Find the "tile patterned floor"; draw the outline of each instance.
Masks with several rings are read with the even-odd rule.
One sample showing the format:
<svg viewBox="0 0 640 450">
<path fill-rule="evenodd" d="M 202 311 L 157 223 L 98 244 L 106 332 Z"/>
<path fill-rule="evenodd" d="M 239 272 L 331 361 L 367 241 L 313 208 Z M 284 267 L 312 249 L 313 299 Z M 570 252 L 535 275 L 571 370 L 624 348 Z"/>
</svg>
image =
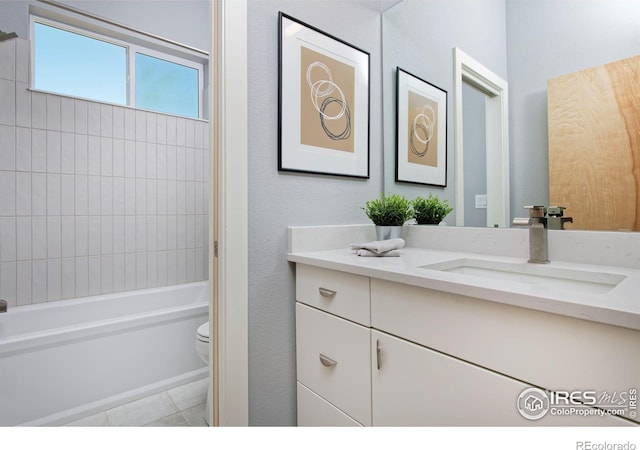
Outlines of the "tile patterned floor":
<svg viewBox="0 0 640 450">
<path fill-rule="evenodd" d="M 207 390 L 209 379 L 205 378 L 200 380 L 149 396 L 64 425 L 78 427 L 83 426 L 93 427 L 114 426 L 207 426 L 205 420 Z"/>
</svg>

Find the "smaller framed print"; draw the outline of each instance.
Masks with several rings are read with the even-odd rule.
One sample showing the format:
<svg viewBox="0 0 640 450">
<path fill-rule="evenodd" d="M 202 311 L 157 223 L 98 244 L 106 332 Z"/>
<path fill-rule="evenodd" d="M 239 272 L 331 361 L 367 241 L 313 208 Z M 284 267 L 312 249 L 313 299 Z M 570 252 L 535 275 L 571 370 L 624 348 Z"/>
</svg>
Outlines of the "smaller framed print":
<svg viewBox="0 0 640 450">
<path fill-rule="evenodd" d="M 279 20 L 279 129 L 278 170 L 369 178 L 369 86 L 370 66 L 368 53 L 313 27 L 280 12 Z"/>
<path fill-rule="evenodd" d="M 446 187 L 447 152 L 447 92 L 405 71 L 398 67 L 396 77 L 397 94 L 396 99 L 396 181 Z"/>
</svg>

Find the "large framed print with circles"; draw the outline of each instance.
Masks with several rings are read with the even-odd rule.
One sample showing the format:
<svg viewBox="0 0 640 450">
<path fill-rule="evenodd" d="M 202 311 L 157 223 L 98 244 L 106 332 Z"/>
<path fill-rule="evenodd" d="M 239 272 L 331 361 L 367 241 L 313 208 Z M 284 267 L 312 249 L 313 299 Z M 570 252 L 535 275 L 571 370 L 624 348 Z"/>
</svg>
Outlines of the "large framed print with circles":
<svg viewBox="0 0 640 450">
<path fill-rule="evenodd" d="M 447 92 L 397 67 L 396 73 L 397 100 L 396 123 L 396 181 L 430 185 L 446 187 L 447 149 Z"/>
<path fill-rule="evenodd" d="M 369 178 L 369 100 L 370 54 L 311 26 L 279 12 L 279 136 L 278 170 Z"/>
</svg>

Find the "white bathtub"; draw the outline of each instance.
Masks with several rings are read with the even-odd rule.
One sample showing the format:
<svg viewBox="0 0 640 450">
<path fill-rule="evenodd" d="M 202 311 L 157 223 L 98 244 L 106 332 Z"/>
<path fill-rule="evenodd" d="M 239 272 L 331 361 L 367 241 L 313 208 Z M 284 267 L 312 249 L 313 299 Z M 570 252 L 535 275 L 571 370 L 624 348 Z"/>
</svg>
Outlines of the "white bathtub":
<svg viewBox="0 0 640 450">
<path fill-rule="evenodd" d="M 141 397 L 207 376 L 207 368 L 195 351 L 196 328 L 208 320 L 208 281 L 180 285 L 11 308 L 0 316 L 0 426 L 15 425 L 60 425 Z"/>
</svg>

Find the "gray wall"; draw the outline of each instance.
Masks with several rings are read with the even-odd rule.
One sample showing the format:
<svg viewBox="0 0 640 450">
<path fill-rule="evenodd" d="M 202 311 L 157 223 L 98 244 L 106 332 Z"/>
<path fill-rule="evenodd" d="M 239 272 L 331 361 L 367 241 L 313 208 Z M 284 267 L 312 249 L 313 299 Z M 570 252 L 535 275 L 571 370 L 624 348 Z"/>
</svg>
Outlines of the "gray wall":
<svg viewBox="0 0 640 450">
<path fill-rule="evenodd" d="M 249 417 L 251 425 L 294 425 L 296 421 L 295 367 L 294 266 L 286 262 L 287 240 L 287 227 L 296 225 L 348 224 L 369 222 L 360 208 L 366 200 L 377 197 L 382 189 L 382 178 L 380 76 L 380 16 L 377 1 L 302 1 L 250 0 L 248 4 L 249 118 L 249 349 Z M 278 11 L 282 11 L 300 20 L 369 52 L 371 57 L 370 180 L 277 172 L 278 50 Z"/>
<path fill-rule="evenodd" d="M 464 154 L 465 226 L 482 227 L 487 227 L 487 209 L 475 207 L 475 195 L 487 193 L 486 166 L 486 115 L 485 111 L 486 95 L 466 82 L 462 86 L 463 96 L 463 118 L 464 128 L 463 132 Z"/>
<path fill-rule="evenodd" d="M 504 0 L 408 0 L 395 6 L 384 13 L 382 19 L 383 49 L 384 150 L 385 154 L 385 191 L 399 193 L 408 197 L 425 196 L 431 191 L 454 206 L 454 156 L 453 89 L 454 81 L 453 48 L 458 47 L 471 57 L 481 62 L 502 78 L 507 79 L 505 9 Z M 447 131 L 447 187 L 443 189 L 435 187 L 414 185 L 395 182 L 395 150 L 396 146 L 395 121 L 395 71 L 397 66 L 443 89 L 448 92 Z M 446 220 L 449 225 L 456 224 L 453 212 Z"/>
<path fill-rule="evenodd" d="M 571 0 L 506 0 L 510 110 L 511 192 L 511 216 L 521 215 L 524 204 L 545 204 L 549 201 L 548 172 L 547 79 L 640 54 L 640 2 L 633 0 L 585 0 L 578 2 Z"/>
</svg>

